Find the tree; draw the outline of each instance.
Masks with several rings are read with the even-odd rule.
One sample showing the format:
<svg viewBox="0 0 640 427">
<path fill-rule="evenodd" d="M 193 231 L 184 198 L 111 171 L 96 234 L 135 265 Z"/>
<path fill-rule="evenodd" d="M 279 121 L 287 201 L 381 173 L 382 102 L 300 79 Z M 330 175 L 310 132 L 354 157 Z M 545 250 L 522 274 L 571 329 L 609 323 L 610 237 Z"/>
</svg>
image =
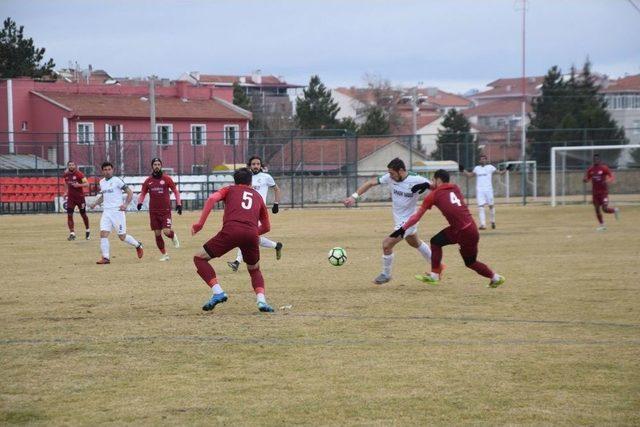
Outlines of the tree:
<svg viewBox="0 0 640 427">
<path fill-rule="evenodd" d="M 348 133 L 353 134 L 357 134 L 359 131 L 359 126 L 355 120 L 351 117 L 346 117 L 341 119 L 338 123 L 338 128 L 344 130 Z"/>
<path fill-rule="evenodd" d="M 443 129 L 439 129 L 436 143 L 438 148 L 431 153 L 431 157 L 436 160 L 453 160 L 465 165 L 469 166 L 475 162 L 477 146 L 471 133 L 470 123 L 464 115 L 452 108 L 445 116 L 442 125 Z"/>
<path fill-rule="evenodd" d="M 624 132 L 610 116 L 603 96 L 599 92 L 600 87 L 591 71 L 591 63 L 587 60 L 579 74 L 573 66 L 568 79 L 563 78 L 561 71 L 557 66 L 551 67 L 544 79 L 540 96 L 532 101 L 533 112 L 527 134 L 534 142 L 529 145 L 528 156 L 538 162 L 538 166 L 549 165 L 551 147 L 557 145 L 567 146 L 624 144 L 626 140 Z M 610 163 L 617 159 L 619 153 L 609 151 L 600 153 L 604 160 Z M 568 164 L 583 167 L 588 158 L 567 158 Z"/>
<path fill-rule="evenodd" d="M 397 128 L 401 125 L 403 121 L 398 108 L 402 100 L 403 91 L 397 88 L 394 88 L 389 80 L 373 74 L 365 74 L 364 78 L 367 88 L 364 90 L 356 92 L 356 99 L 366 106 L 365 111 L 365 118 L 369 115 L 372 109 L 377 108 L 381 109 L 384 113 L 386 120 L 389 124 L 389 129 Z M 379 115 L 377 111 L 373 114 Z"/>
<path fill-rule="evenodd" d="M 361 135 L 385 135 L 389 134 L 390 128 L 389 120 L 383 108 L 378 106 L 374 106 L 369 108 L 367 113 L 365 122 L 360 127 L 358 133 Z"/>
<path fill-rule="evenodd" d="M 237 106 L 246 110 L 251 111 L 251 100 L 247 95 L 244 90 L 239 84 L 238 82 L 234 82 L 233 87 L 233 104 Z"/>
<path fill-rule="evenodd" d="M 45 48 L 36 48 L 32 38 L 24 38 L 24 26 L 17 27 L 16 23 L 11 18 L 7 18 L 4 22 L 4 26 L 0 33 L 0 78 L 26 77 L 34 77 L 38 78 L 52 74 L 55 64 L 51 58 L 41 66 L 40 63 L 44 59 Z"/>
<path fill-rule="evenodd" d="M 311 77 L 308 87 L 303 90 L 303 96 L 297 98 L 296 109 L 296 122 L 299 128 L 305 131 L 309 134 L 323 134 L 316 131 L 320 129 L 334 129 L 339 125 L 336 117 L 340 109 L 338 105 L 332 98 L 331 91 L 327 89 L 318 76 L 315 75 Z"/>
</svg>

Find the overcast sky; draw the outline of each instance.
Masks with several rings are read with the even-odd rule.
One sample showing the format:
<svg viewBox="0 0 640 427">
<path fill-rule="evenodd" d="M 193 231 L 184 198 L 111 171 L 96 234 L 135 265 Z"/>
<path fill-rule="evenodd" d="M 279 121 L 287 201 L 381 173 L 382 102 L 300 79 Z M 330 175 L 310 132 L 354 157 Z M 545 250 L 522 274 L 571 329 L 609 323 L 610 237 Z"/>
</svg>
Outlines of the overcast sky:
<svg viewBox="0 0 640 427">
<path fill-rule="evenodd" d="M 421 84 L 461 93 L 473 88 L 480 88 L 496 78 L 520 76 L 521 70 L 521 14 L 518 0 L 277 0 L 194 1 L 158 0 L 66 0 L 62 1 L 0 0 L 0 11 L 25 27 L 25 32 L 62 68 L 72 61 L 104 69 L 113 76 L 147 76 L 152 74 L 175 79 L 185 70 L 214 74 L 250 74 L 253 69 L 261 69 L 264 74 L 282 75 L 291 83 L 306 84 L 312 74 L 318 74 L 328 86 L 362 85 L 366 73 L 388 79 L 395 84 Z M 615 77 L 640 73 L 640 13 L 631 3 L 640 4 L 640 0 L 529 0 L 527 8 L 527 75 L 543 75 L 550 66 L 557 64 L 565 71 L 573 64 L 581 65 L 587 56 L 593 61 L 594 70 Z"/>
</svg>

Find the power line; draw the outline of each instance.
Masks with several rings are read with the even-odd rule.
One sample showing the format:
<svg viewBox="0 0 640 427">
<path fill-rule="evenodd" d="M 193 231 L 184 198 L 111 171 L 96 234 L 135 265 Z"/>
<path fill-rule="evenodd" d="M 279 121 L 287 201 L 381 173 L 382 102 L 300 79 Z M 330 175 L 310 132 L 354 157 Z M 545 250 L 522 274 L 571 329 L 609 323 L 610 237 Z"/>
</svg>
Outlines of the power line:
<svg viewBox="0 0 640 427">
<path fill-rule="evenodd" d="M 635 4 L 633 0 L 627 0 L 632 6 L 633 7 L 640 13 L 640 7 Z"/>
</svg>

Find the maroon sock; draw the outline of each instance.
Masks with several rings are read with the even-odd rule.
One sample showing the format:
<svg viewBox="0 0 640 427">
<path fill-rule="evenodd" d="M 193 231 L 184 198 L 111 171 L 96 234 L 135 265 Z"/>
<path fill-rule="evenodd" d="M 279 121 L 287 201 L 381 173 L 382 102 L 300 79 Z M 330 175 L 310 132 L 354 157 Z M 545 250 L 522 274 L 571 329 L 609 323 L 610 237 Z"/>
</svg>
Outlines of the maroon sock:
<svg viewBox="0 0 640 427">
<path fill-rule="evenodd" d="M 257 269 L 248 270 L 251 277 L 251 283 L 254 290 L 256 294 L 265 292 L 264 288 L 265 286 L 264 280 L 261 272 L 259 268 L 255 268 Z"/>
<path fill-rule="evenodd" d="M 431 267 L 432 271 L 437 272 L 435 271 L 440 271 L 442 256 L 442 247 L 434 244 L 432 242 L 431 247 L 432 254 L 431 257 Z"/>
<path fill-rule="evenodd" d="M 67 215 L 67 219 L 68 227 L 70 232 L 74 232 L 74 222 L 72 213 Z"/>
<path fill-rule="evenodd" d="M 164 241 L 162 235 L 156 235 L 155 237 L 156 243 L 158 248 L 162 254 L 165 254 L 165 246 Z"/>
<path fill-rule="evenodd" d="M 606 205 L 602 207 L 602 209 L 605 213 L 610 214 L 614 213 L 615 211 L 615 209 L 610 207 L 607 205 Z"/>
<path fill-rule="evenodd" d="M 89 219 L 86 213 L 87 212 L 80 212 L 80 214 L 84 223 L 86 231 L 87 230 L 89 229 Z"/>
<path fill-rule="evenodd" d="M 597 213 L 596 211 L 596 214 L 599 224 L 603 225 L 603 218 L 602 214 L 598 211 Z"/>
<path fill-rule="evenodd" d="M 168 231 L 170 232 L 165 232 L 165 234 L 168 238 L 173 239 L 174 235 L 174 231 L 172 230 Z"/>
<path fill-rule="evenodd" d="M 216 274 L 213 268 L 206 259 L 201 258 L 197 256 L 194 256 L 193 260 L 196 267 L 197 268 L 197 272 L 209 287 L 213 287 L 217 282 Z"/>
<path fill-rule="evenodd" d="M 493 271 L 486 265 L 478 261 L 475 261 L 474 263 L 468 266 L 470 268 L 475 271 L 479 274 L 485 277 L 492 279 L 494 275 Z"/>
</svg>

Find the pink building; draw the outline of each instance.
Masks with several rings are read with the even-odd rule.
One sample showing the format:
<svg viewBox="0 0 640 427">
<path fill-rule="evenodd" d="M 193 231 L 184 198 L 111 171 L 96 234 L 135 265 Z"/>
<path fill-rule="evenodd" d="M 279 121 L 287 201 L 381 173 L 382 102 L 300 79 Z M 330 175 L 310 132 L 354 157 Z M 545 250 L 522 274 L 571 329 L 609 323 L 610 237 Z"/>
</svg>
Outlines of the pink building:
<svg viewBox="0 0 640 427">
<path fill-rule="evenodd" d="M 149 85 L 72 84 L 61 82 L 40 82 L 25 78 L 0 81 L 0 154 L 32 154 L 62 165 L 69 160 L 74 161 L 91 173 L 99 173 L 99 164 L 106 160 L 111 161 L 119 174 L 143 174 L 148 172 L 150 159 L 154 156 L 162 158 L 165 167 L 179 173 L 206 173 L 217 165 L 244 161 L 251 113 L 232 105 L 232 88 L 199 87 L 183 82 L 155 86 L 155 101 L 156 121 L 155 132 L 151 132 L 149 90 Z"/>
</svg>

